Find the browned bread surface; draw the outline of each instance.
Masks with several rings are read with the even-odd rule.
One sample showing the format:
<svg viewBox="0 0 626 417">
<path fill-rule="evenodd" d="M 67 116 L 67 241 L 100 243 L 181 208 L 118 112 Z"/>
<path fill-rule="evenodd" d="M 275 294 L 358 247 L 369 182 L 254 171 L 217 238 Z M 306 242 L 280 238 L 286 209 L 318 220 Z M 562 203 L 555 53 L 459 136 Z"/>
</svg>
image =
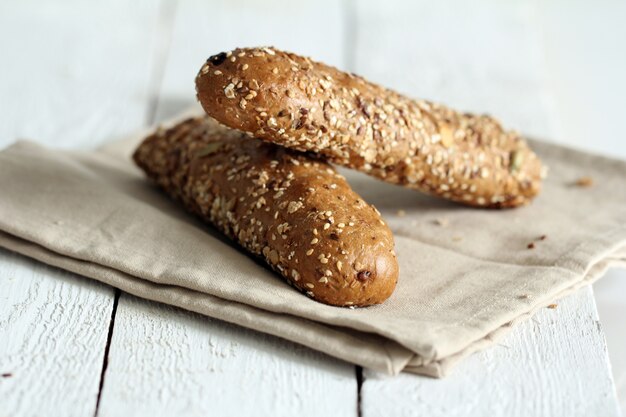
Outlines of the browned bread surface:
<svg viewBox="0 0 626 417">
<path fill-rule="evenodd" d="M 187 120 L 167 130 L 161 129 L 145 139 L 135 152 L 134 160 L 157 184 L 189 210 L 215 226 L 250 252 L 261 257 L 294 286 L 318 301 L 337 306 L 364 306 L 381 303 L 390 296 L 396 286 L 398 267 L 392 234 L 375 208 L 362 200 L 333 168 L 322 160 L 255 139 L 222 126 L 208 117 Z"/>
<path fill-rule="evenodd" d="M 315 152 L 335 163 L 362 171 L 381 179 L 466 204 L 484 207 L 514 207 L 528 203 L 540 190 L 542 168 L 539 160 L 518 133 L 504 130 L 493 117 L 456 112 L 446 107 L 425 101 L 413 100 L 348 73 L 298 55 L 269 48 L 242 48 L 210 57 L 202 67 L 196 79 L 197 97 L 208 114 L 227 126 L 250 133 L 257 137 L 295 150 Z"/>
</svg>

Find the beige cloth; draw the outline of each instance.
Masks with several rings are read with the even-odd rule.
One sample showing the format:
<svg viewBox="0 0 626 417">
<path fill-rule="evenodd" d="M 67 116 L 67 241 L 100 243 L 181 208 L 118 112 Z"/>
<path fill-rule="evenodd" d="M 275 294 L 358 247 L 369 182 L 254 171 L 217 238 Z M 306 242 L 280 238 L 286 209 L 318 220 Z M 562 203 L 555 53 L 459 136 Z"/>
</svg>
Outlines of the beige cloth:
<svg viewBox="0 0 626 417">
<path fill-rule="evenodd" d="M 140 138 L 136 135 L 100 151 L 74 152 L 51 150 L 29 142 L 19 142 L 0 153 L 0 246 L 41 261 L 112 285 L 134 295 L 170 304 L 287 339 L 365 367 L 394 374 L 403 370 L 440 377 L 458 361 L 474 351 L 486 347 L 518 321 L 569 292 L 598 278 L 610 264 L 626 262 L 626 163 L 534 141 L 532 145 L 551 169 L 542 194 L 527 208 L 499 211 L 466 208 L 345 171 L 356 191 L 380 209 L 394 233 L 401 273 L 396 291 L 385 304 L 360 310 L 327 306 L 308 299 L 288 286 L 285 282 L 177 206 L 145 179 L 127 157 Z M 593 177 L 594 185 L 585 189 L 571 184 L 582 175 Z M 535 241 L 534 250 L 526 247 Z M 545 234 L 546 240 L 534 240 Z"/>
</svg>

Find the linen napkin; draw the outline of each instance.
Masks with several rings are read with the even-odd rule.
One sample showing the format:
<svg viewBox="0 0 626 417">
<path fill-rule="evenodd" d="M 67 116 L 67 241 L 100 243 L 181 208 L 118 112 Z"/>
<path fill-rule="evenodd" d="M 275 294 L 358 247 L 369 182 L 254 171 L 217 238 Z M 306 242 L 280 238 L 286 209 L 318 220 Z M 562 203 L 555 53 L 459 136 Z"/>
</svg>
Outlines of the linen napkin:
<svg viewBox="0 0 626 417">
<path fill-rule="evenodd" d="M 530 206 L 511 210 L 487 210 L 464 207 L 343 170 L 354 189 L 381 211 L 394 234 L 401 275 L 395 293 L 382 305 L 359 309 L 332 307 L 308 299 L 211 228 L 182 210 L 146 179 L 130 160 L 130 153 L 143 137 L 145 131 L 93 152 L 56 151 L 22 140 L 0 152 L 0 246 L 40 261 L 107 283 L 131 294 L 173 305 L 287 339 L 365 367 L 393 374 L 402 370 L 441 378 L 462 358 L 493 343 L 516 323 L 530 316 L 535 310 L 598 278 L 612 264 L 626 264 L 626 162 L 579 152 L 564 147 L 532 141 L 531 146 L 551 169 L 542 192 Z"/>
</svg>

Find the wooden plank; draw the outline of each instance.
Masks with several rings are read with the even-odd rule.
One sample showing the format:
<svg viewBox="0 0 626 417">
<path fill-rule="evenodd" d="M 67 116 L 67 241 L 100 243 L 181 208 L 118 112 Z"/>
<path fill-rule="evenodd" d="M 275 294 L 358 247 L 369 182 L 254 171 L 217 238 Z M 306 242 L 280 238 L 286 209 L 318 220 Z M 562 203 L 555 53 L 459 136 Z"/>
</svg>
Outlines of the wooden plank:
<svg viewBox="0 0 626 417">
<path fill-rule="evenodd" d="M 565 0 L 556 0 L 547 2 L 537 1 L 537 12 L 534 17 L 545 47 L 546 73 L 554 93 L 554 104 L 557 109 L 558 129 L 555 139 L 565 142 L 569 145 L 626 159 L 626 149 L 622 124 L 626 104 L 623 99 L 626 95 L 626 53 L 618 53 L 623 50 L 626 37 L 626 27 L 623 23 L 626 18 L 626 2 L 614 1 L 606 2 L 602 7 L 584 2 L 572 2 Z"/>
<path fill-rule="evenodd" d="M 446 103 L 461 109 L 495 114 L 507 125 L 547 139 L 555 130 L 555 108 L 544 69 L 545 63 L 534 3 L 487 1 L 469 4 L 432 2 L 392 2 L 382 9 L 375 1 L 354 2 L 357 26 L 354 71 L 409 94 Z M 361 391 L 363 415 L 514 415 L 618 415 L 604 338 L 597 321 L 597 314 L 591 289 L 587 288 L 568 298 L 557 311 L 542 312 L 539 316 L 540 325 L 533 321 L 518 327 L 504 343 L 507 347 L 495 347 L 471 357 L 450 376 L 441 381 L 408 375 L 389 380 L 366 371 Z M 376 31 L 360 30 L 375 27 Z"/>
<path fill-rule="evenodd" d="M 606 348 L 596 309 L 589 300 L 592 296 L 591 287 L 587 287 L 560 301 L 556 309 L 543 309 L 533 319 L 521 324 L 497 345 L 470 357 L 445 379 L 437 380 L 405 374 L 390 378 L 366 372 L 362 392 L 363 417 L 386 415 L 403 416 L 508 416 L 620 416 L 611 378 L 607 372 Z"/>
<path fill-rule="evenodd" d="M 52 409 L 56 415 L 71 416 L 90 416 L 94 413 L 99 387 L 100 376 L 111 313 L 113 292 L 111 288 L 35 262 L 21 256 L 0 249 L 0 375 L 0 416 L 39 416 L 49 414 Z"/>
<path fill-rule="evenodd" d="M 623 23 L 626 18 L 626 2 L 607 2 L 600 8 L 584 2 L 574 3 L 563 0 L 547 2 L 538 2 L 539 11 L 536 17 L 546 49 L 546 68 L 550 82 L 554 89 L 555 106 L 558 110 L 558 134 L 555 139 L 565 142 L 569 145 L 626 159 L 626 146 L 622 127 L 626 93 L 626 54 L 614 52 L 625 49 L 626 27 Z M 626 334 L 623 329 L 626 306 L 622 298 L 626 291 L 626 269 L 614 269 L 594 285 L 594 294 L 607 343 L 618 398 L 620 402 L 622 413 L 626 415 Z"/>
<path fill-rule="evenodd" d="M 354 367 L 304 347 L 269 336 L 175 308 L 124 295 L 118 307 L 103 394 L 98 415 L 102 417 L 127 415 L 140 416 L 250 416 L 254 415 L 281 416 L 317 416 L 321 415 L 356 416 L 356 387 Z"/>
<path fill-rule="evenodd" d="M 70 1 L 47 3 L 28 1 L 0 2 L 0 47 L 3 63 L 0 79 L 0 111 L 3 121 L 0 125 L 0 148 L 20 137 L 39 141 L 49 146 L 88 147 L 142 125 L 148 108 L 150 68 L 155 46 L 152 41 L 156 28 L 158 7 L 149 2 L 138 3 L 117 0 L 97 3 Z M 0 252 L 0 373 L 11 375 L 0 378 L 0 416 L 39 416 L 43 415 L 92 416 L 95 411 L 114 297 L 113 289 L 83 278 L 48 267 L 5 251 Z"/>
<path fill-rule="evenodd" d="M 127 2 L 120 0 L 90 4 L 76 0 L 44 3 L 29 0 L 17 2 L 0 2 L 0 47 L 3 63 L 0 81 L 0 107 L 3 121 L 0 125 L 0 147 L 4 147 L 18 138 L 25 138 L 63 148 L 90 148 L 107 140 L 138 128 L 145 121 L 152 62 L 156 53 L 155 39 L 157 32 L 158 4 L 149 1 Z"/>
<path fill-rule="evenodd" d="M 626 336 L 624 330 L 624 317 L 626 317 L 626 306 L 623 295 L 626 294 L 626 270 L 616 268 L 608 271 L 605 277 L 594 284 L 593 287 L 599 315 L 606 338 L 609 356 L 618 400 L 623 414 L 626 413 L 626 354 Z"/>
<path fill-rule="evenodd" d="M 169 415 L 188 416 L 212 414 L 224 416 L 258 415 L 289 416 L 327 415 L 354 416 L 357 412 L 357 387 L 354 366 L 283 340 L 176 309 L 136 299 L 123 294 L 118 308 L 99 413 L 101 417 L 120 415 L 151 416 Z M 157 109 L 158 119 L 169 116 L 195 102 L 194 80 L 198 69 L 209 55 L 238 46 L 272 44 L 280 47 L 304 52 L 340 65 L 342 57 L 340 2 L 324 1 L 302 5 L 297 2 L 240 0 L 235 2 L 221 2 L 185 1 L 178 4 L 175 23 Z M 310 24 L 314 21 L 326 24 Z"/>
</svg>

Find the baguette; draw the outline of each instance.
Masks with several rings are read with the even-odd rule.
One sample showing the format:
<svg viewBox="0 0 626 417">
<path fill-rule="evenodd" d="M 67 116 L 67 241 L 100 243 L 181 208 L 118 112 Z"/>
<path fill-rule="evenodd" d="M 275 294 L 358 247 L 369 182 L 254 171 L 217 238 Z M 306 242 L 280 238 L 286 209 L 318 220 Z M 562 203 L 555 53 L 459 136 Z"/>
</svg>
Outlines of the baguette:
<svg viewBox="0 0 626 417">
<path fill-rule="evenodd" d="M 226 126 L 252 134 L 258 138 L 300 151 L 312 151 L 334 163 L 361 171 L 383 180 L 469 205 L 484 207 L 513 207 L 526 204 L 540 191 L 542 164 L 518 133 L 505 130 L 493 117 L 456 112 L 444 106 L 421 100 L 413 100 L 348 73 L 298 55 L 269 48 L 243 48 L 212 56 L 202 67 L 196 79 L 197 97 L 207 113 Z"/>
<path fill-rule="evenodd" d="M 214 226 L 254 255 L 258 255 L 295 287 L 320 302 L 338 306 L 366 306 L 383 302 L 394 290 L 398 275 L 398 267 L 392 234 L 376 209 L 362 200 L 330 165 L 320 159 L 248 137 L 244 134 L 222 126 L 206 116 L 187 120 L 167 130 L 161 129 L 145 139 L 133 154 L 136 164 L 173 198 L 182 202 L 186 208 Z"/>
</svg>

